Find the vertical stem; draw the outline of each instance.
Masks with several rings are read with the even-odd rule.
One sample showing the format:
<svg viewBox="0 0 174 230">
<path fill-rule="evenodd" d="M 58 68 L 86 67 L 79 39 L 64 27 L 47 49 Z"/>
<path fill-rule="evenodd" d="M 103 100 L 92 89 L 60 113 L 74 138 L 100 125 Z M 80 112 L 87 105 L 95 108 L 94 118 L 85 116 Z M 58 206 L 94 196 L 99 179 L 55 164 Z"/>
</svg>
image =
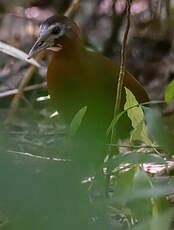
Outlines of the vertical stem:
<svg viewBox="0 0 174 230">
<path fill-rule="evenodd" d="M 114 110 L 114 117 L 119 114 L 120 109 L 121 99 L 122 94 L 123 84 L 126 68 L 125 69 L 126 57 L 126 45 L 129 31 L 130 25 L 130 16 L 131 0 L 126 0 L 126 9 L 127 19 L 127 23 L 123 39 L 121 53 L 121 61 L 119 74 L 117 86 L 116 100 Z M 109 158 L 111 158 L 117 150 L 117 148 L 114 152 L 113 146 L 115 134 L 115 127 L 112 127 L 111 137 L 109 149 Z M 111 174 L 112 169 L 109 166 L 108 169 L 108 173 L 106 177 L 106 196 L 108 196 L 109 186 Z"/>
<path fill-rule="evenodd" d="M 126 59 L 126 45 L 129 31 L 130 25 L 130 16 L 131 0 L 127 0 L 126 3 L 126 9 L 127 19 L 127 23 L 123 39 L 121 53 L 121 59 L 120 70 L 118 80 L 117 86 L 116 101 L 114 111 L 114 117 L 119 114 L 120 109 L 121 99 L 123 87 L 123 83 L 126 69 L 125 67 Z M 111 144 L 113 143 L 115 134 L 115 129 L 113 126 L 111 136 Z"/>
</svg>

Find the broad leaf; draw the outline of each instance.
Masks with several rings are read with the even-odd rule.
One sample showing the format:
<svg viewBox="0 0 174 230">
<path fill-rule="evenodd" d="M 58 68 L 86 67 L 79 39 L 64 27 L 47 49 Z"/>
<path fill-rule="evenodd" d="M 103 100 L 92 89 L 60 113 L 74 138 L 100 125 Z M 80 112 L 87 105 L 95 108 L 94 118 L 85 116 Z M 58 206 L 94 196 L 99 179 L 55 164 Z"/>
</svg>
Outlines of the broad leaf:
<svg viewBox="0 0 174 230">
<path fill-rule="evenodd" d="M 133 130 L 131 133 L 131 141 L 134 140 L 139 140 L 149 145 L 153 144 L 152 143 L 148 137 L 147 134 L 147 132 L 144 120 L 144 114 L 142 109 L 140 106 L 136 106 L 138 103 L 135 97 L 131 91 L 129 89 L 125 88 L 126 92 L 126 102 L 124 106 L 124 110 L 127 110 L 128 117 L 129 117 L 132 123 Z M 132 107 L 134 106 L 136 107 L 130 109 L 128 108 Z"/>
<path fill-rule="evenodd" d="M 87 110 L 87 106 L 86 106 L 82 108 L 75 114 L 75 115 L 72 121 L 71 122 L 70 126 L 70 130 L 69 132 L 71 136 L 74 136 L 79 128 L 83 119 L 84 116 Z"/>
</svg>

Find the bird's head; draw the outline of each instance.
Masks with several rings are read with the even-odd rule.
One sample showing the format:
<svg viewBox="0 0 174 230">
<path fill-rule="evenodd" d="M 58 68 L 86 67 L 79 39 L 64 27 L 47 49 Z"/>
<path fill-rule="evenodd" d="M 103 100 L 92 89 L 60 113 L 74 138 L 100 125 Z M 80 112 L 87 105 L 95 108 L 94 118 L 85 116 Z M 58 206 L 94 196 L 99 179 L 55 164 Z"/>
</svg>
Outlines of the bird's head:
<svg viewBox="0 0 174 230">
<path fill-rule="evenodd" d="M 64 41 L 67 40 L 71 41 L 72 40 L 81 40 L 81 34 L 80 30 L 76 24 L 70 19 L 66 17 L 61 15 L 56 15 L 58 16 L 53 16 L 49 18 L 40 25 L 40 32 L 39 36 L 37 40 L 31 49 L 29 53 L 29 54 L 28 58 L 32 58 L 35 55 L 46 49 L 49 49 L 55 52 L 57 52 L 64 48 Z"/>
</svg>

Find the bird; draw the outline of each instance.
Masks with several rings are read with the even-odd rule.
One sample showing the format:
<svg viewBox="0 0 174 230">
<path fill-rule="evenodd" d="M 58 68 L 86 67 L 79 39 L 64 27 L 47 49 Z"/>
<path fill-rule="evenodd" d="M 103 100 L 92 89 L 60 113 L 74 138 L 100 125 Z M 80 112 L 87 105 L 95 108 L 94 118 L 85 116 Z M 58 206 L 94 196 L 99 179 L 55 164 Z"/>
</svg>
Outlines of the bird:
<svg viewBox="0 0 174 230">
<path fill-rule="evenodd" d="M 65 141 L 68 153 L 70 152 L 71 161 L 70 172 L 67 177 L 73 185 L 69 197 L 78 204 L 80 203 L 80 210 L 76 204 L 74 207 L 74 213 L 79 213 L 83 210 L 88 210 L 82 213 L 83 221 L 81 228 L 87 225 L 87 229 L 91 229 L 93 225 L 88 226 L 89 222 L 91 223 L 91 219 L 95 217 L 95 229 L 108 229 L 108 220 L 105 213 L 106 210 L 103 193 L 105 194 L 105 177 L 103 173 L 103 162 L 106 156 L 105 145 L 105 139 L 106 131 L 112 120 L 114 115 L 114 108 L 118 81 L 119 65 L 116 61 L 108 58 L 97 52 L 88 50 L 85 45 L 81 31 L 77 24 L 71 19 L 62 15 L 54 15 L 43 22 L 40 26 L 40 33 L 38 38 L 29 52 L 29 58 L 33 57 L 46 49 L 51 50 L 51 59 L 48 65 L 47 74 L 47 80 L 48 92 L 55 107 L 66 124 L 69 126 L 72 120 L 75 116 L 82 108 L 86 107 L 87 109 L 77 133 L 70 143 Z M 139 82 L 126 70 L 123 86 L 132 91 L 139 103 L 149 101 L 148 96 L 146 92 Z M 129 134 L 131 127 L 131 123 L 126 114 L 121 118 L 117 128 L 118 138 L 123 138 Z M 96 182 L 92 187 L 94 191 L 94 195 L 95 199 L 100 197 L 101 202 L 99 206 L 95 207 L 88 195 L 89 190 L 88 183 L 81 183 L 82 179 L 90 178 Z M 123 87 L 120 111 L 123 110 L 126 99 L 125 91 Z M 79 215 L 72 220 L 77 221 L 79 229 Z M 60 223 L 62 220 L 66 223 L 63 218 L 60 218 Z M 91 185 L 90 187 L 90 195 L 91 193 Z M 74 226 L 74 221 L 71 225 Z M 66 203 L 63 205 L 66 207 Z"/>
<path fill-rule="evenodd" d="M 118 81 L 118 77 L 120 66 L 116 60 L 112 60 L 98 52 L 92 51 L 86 48 L 80 28 L 72 19 L 62 15 L 54 15 L 45 20 L 40 26 L 40 33 L 38 38 L 29 52 L 29 58 L 33 57 L 44 50 L 51 50 L 52 56 L 47 71 L 47 81 L 48 91 L 51 97 L 52 101 L 59 113 L 64 119 L 65 123 L 69 125 L 74 117 L 80 109 L 86 106 L 87 110 L 82 121 L 80 134 L 86 142 L 86 148 L 91 140 L 91 142 L 99 143 L 104 142 L 106 131 L 112 120 L 114 115 L 114 108 Z M 135 96 L 139 103 L 149 101 L 148 95 L 143 87 L 128 71 L 126 71 L 123 84 L 122 96 L 120 110 L 123 110 L 126 99 L 124 87 L 127 87 Z M 126 114 L 120 119 L 120 123 L 117 128 L 119 132 L 116 132 L 120 138 L 127 136 L 130 131 L 131 123 Z"/>
</svg>

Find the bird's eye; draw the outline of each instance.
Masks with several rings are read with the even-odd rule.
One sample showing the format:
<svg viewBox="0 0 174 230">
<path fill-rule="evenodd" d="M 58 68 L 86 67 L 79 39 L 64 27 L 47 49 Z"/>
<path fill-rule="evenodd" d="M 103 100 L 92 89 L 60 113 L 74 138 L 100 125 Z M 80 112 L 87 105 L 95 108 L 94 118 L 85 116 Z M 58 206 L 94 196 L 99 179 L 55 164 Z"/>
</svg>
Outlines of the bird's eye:
<svg viewBox="0 0 174 230">
<path fill-rule="evenodd" d="M 42 46 L 44 42 L 45 41 L 41 41 L 37 44 L 39 48 L 41 46 Z"/>
<path fill-rule="evenodd" d="M 59 29 L 61 28 L 57 26 L 52 29 L 52 34 L 56 35 L 57 34 L 59 33 L 61 29 Z"/>
</svg>

